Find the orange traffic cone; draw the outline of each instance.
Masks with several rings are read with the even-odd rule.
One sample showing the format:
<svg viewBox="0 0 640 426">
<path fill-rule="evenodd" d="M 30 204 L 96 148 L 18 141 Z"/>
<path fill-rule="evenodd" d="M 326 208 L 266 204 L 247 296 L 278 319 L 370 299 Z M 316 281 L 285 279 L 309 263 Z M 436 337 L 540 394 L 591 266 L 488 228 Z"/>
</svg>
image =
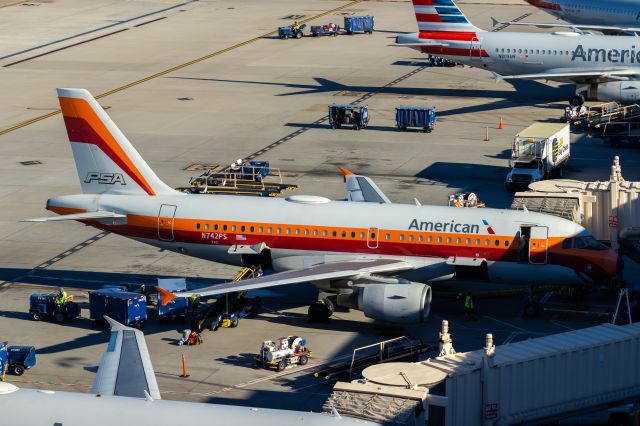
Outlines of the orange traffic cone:
<svg viewBox="0 0 640 426">
<path fill-rule="evenodd" d="M 503 122 L 502 117 L 500 117 L 499 122 L 498 130 L 499 129 L 503 129 Z"/>
<path fill-rule="evenodd" d="M 184 352 L 182 355 L 182 368 L 183 372 L 181 376 L 179 377 L 185 378 L 189 377 L 189 374 L 187 374 L 186 358 L 185 357 Z"/>
</svg>

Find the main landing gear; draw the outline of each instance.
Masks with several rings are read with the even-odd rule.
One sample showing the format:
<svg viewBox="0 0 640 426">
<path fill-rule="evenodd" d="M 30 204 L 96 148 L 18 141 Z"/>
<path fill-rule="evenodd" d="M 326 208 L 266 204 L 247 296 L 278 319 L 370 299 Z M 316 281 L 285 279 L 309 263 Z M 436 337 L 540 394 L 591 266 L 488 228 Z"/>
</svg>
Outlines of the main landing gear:
<svg viewBox="0 0 640 426">
<path fill-rule="evenodd" d="M 315 302 L 309 306 L 308 313 L 308 318 L 310 322 L 327 322 L 334 312 L 335 308 L 333 302 L 326 298 L 321 298 L 316 302 Z"/>
</svg>

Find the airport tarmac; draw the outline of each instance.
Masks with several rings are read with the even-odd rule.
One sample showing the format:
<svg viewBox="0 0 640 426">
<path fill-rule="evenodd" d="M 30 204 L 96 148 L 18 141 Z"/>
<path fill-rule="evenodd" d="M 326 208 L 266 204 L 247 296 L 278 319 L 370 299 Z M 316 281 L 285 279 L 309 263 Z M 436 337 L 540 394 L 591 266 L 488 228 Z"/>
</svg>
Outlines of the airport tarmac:
<svg viewBox="0 0 640 426">
<path fill-rule="evenodd" d="M 106 345 L 107 332 L 92 329 L 85 318 L 65 326 L 30 321 L 27 315 L 28 295 L 62 286 L 86 302 L 86 290 L 114 283 L 152 283 L 157 275 L 221 280 L 231 278 L 238 269 L 164 252 L 75 223 L 42 224 L 22 223 L 21 219 L 44 216 L 47 197 L 79 192 L 78 180 L 55 94 L 55 87 L 84 87 L 91 91 L 160 177 L 171 186 L 184 186 L 197 172 L 185 170 L 195 164 L 223 164 L 254 156 L 282 169 L 286 181 L 301 186 L 297 193 L 343 198 L 344 188 L 338 165 L 372 177 L 393 201 L 445 204 L 449 193 L 473 190 L 491 207 L 508 207 L 512 197 L 503 187 L 512 136 L 534 120 L 557 121 L 571 90 L 540 82 L 496 83 L 489 73 L 469 68 L 428 68 L 419 53 L 391 45 L 397 33 L 416 31 L 413 10 L 409 1 L 136 1 L 132 2 L 62 0 L 0 3 L 0 86 L 4 100 L 0 108 L 0 340 L 38 347 L 38 366 L 13 382 L 20 386 L 87 392 L 95 374 L 87 368 L 97 363 Z M 354 347 L 402 334 L 435 342 L 442 318 L 449 319 L 458 351 L 480 348 L 486 332 L 493 332 L 499 344 L 592 325 L 574 318 L 522 319 L 520 296 L 504 300 L 478 300 L 479 321 L 464 322 L 461 300 L 436 298 L 431 319 L 424 325 L 386 328 L 364 318 L 361 312 L 339 312 L 329 324 L 309 324 L 305 310 L 315 296 L 313 286 L 281 287 L 264 293 L 265 309 L 256 319 L 243 320 L 238 329 L 204 333 L 205 345 L 183 349 L 173 344 L 182 325 L 159 325 L 152 319 L 144 329 L 161 390 L 166 399 L 219 402 L 319 411 L 332 382 L 313 378 L 307 370 L 285 375 L 253 368 L 252 355 L 263 340 L 293 334 L 305 336 L 314 352 L 313 366 L 349 354 Z M 620 154 L 625 178 L 637 181 L 640 164 L 637 151 L 615 149 L 576 133 L 566 177 L 584 180 L 608 179 L 612 156 Z M 374 14 L 377 28 L 373 34 L 279 41 L 272 32 L 296 15 L 310 24 L 342 22 L 344 14 Z M 490 30 L 490 18 L 544 20 L 547 15 L 518 0 L 459 3 L 465 13 L 477 25 Z M 360 100 L 370 105 L 370 128 L 359 131 L 329 129 L 325 119 L 328 103 Z M 438 122 L 433 134 L 394 131 L 394 109 L 401 104 L 437 106 Z M 187 356 L 190 378 L 179 378 L 181 353 Z M 488 126 L 491 140 L 482 141 Z M 506 128 L 496 129 L 501 117 Z"/>
</svg>

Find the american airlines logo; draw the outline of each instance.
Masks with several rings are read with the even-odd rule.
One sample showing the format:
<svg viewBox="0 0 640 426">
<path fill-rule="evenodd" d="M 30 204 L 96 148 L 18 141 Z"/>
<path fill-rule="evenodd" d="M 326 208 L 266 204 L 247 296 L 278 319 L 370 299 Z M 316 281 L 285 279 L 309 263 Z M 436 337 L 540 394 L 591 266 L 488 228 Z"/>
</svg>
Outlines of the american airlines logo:
<svg viewBox="0 0 640 426">
<path fill-rule="evenodd" d="M 443 232 L 473 234 L 479 234 L 479 225 L 475 224 L 458 223 L 453 220 L 449 222 L 441 222 L 419 221 L 417 219 L 413 219 L 408 228 L 410 230 L 414 230 L 430 232 Z M 486 224 L 490 230 L 489 233 L 493 233 L 491 227 Z"/>
<path fill-rule="evenodd" d="M 584 62 L 600 62 L 623 63 L 636 63 L 640 64 L 640 51 L 635 51 L 635 46 L 631 46 L 631 49 L 606 49 L 602 48 L 598 49 L 591 48 L 585 49 L 580 43 L 572 53 L 571 61 L 576 61 L 576 59 L 580 59 Z"/>
<path fill-rule="evenodd" d="M 85 183 L 90 183 L 94 182 L 100 184 L 113 185 L 117 183 L 121 185 L 126 185 L 124 177 L 121 173 L 106 173 L 92 172 L 88 172 L 84 180 Z"/>
</svg>

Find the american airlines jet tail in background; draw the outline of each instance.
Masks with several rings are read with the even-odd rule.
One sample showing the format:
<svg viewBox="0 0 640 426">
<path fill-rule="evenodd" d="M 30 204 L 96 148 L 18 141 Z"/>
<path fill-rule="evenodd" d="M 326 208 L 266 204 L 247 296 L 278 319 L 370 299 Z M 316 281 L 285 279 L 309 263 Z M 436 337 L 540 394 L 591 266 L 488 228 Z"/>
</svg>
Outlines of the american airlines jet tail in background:
<svg viewBox="0 0 640 426">
<path fill-rule="evenodd" d="M 365 179 L 356 182 L 349 179 L 348 201 L 332 201 L 324 197 L 297 195 L 280 198 L 177 193 L 160 180 L 92 96 L 84 89 L 58 89 L 59 98 L 83 193 L 54 197 L 48 200 L 46 208 L 60 215 L 32 220 L 37 221 L 74 220 L 158 247 L 191 256 L 234 265 L 261 266 L 274 274 L 197 290 L 201 296 L 290 284 L 311 282 L 320 289 L 319 300 L 309 308 L 311 318 L 329 318 L 335 305 L 361 310 L 370 318 L 391 322 L 423 322 L 429 314 L 431 299 L 430 281 L 451 278 L 458 271 L 471 269 L 479 279 L 529 284 L 562 283 L 566 285 L 606 281 L 616 273 L 616 253 L 599 243 L 582 227 L 570 221 L 547 215 L 523 211 L 392 204 L 383 195 L 369 198 L 368 193 L 381 191 Z M 171 293 L 163 293 L 163 303 L 176 296 Z"/>
<path fill-rule="evenodd" d="M 567 27 L 575 27 L 583 29 L 594 29 L 614 33 L 622 31 L 631 32 L 640 31 L 640 1 L 634 0 L 525 0 L 530 4 L 543 10 L 554 16 L 575 25 L 563 25 Z M 528 24 L 543 26 L 547 24 L 533 23 Z M 547 26 L 564 26 L 551 23 Z"/>
<path fill-rule="evenodd" d="M 535 33 L 525 32 L 488 32 L 474 27 L 452 0 L 412 0 L 418 25 L 418 33 L 399 35 L 396 40 L 397 44 L 413 48 L 422 52 L 445 57 L 454 61 L 493 72 L 497 79 L 527 79 L 572 82 L 576 84 L 576 94 L 569 101 L 577 106 L 586 100 L 634 102 L 640 101 L 640 38 L 633 36 L 618 36 L 596 35 L 574 32 Z"/>
</svg>

